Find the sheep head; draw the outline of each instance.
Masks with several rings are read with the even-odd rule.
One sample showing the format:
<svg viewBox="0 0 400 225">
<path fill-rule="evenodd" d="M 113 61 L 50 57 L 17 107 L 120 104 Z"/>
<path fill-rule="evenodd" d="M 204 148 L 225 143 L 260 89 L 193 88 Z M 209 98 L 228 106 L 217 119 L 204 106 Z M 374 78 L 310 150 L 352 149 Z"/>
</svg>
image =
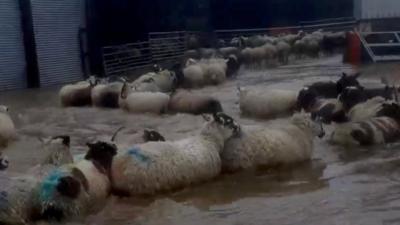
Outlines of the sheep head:
<svg viewBox="0 0 400 225">
<path fill-rule="evenodd" d="M 5 170 L 9 167 L 9 161 L 7 157 L 5 156 L 3 157 L 0 152 L 0 171 Z"/>
<path fill-rule="evenodd" d="M 165 138 L 158 132 L 153 130 L 144 130 L 143 137 L 144 141 L 147 142 L 165 142 Z"/>
<path fill-rule="evenodd" d="M 110 170 L 113 158 L 117 153 L 117 149 L 116 145 L 104 142 L 98 141 L 99 142 L 91 143 L 86 143 L 89 148 L 89 150 L 85 156 L 85 160 L 87 160 L 91 161 L 95 164 L 102 167 L 105 171 L 105 172 L 109 172 Z"/>
<path fill-rule="evenodd" d="M 336 85 L 337 93 L 339 93 L 339 94 L 343 92 L 345 88 L 352 86 L 357 87 L 361 87 L 361 86 L 357 79 L 357 78 L 362 74 L 358 73 L 354 75 L 348 75 L 345 73 L 343 73 L 341 78 L 336 82 Z"/>
<path fill-rule="evenodd" d="M 310 113 L 305 113 L 303 110 L 302 112 L 294 114 L 291 119 L 291 123 L 297 126 L 301 129 L 310 130 L 313 135 L 318 137 L 321 138 L 325 136 L 325 132 L 323 126 L 322 121 L 320 117 L 315 118 L 315 120 L 313 120 Z"/>
<path fill-rule="evenodd" d="M 9 107 L 4 105 L 0 105 L 0 112 L 3 113 L 9 113 Z"/>
</svg>

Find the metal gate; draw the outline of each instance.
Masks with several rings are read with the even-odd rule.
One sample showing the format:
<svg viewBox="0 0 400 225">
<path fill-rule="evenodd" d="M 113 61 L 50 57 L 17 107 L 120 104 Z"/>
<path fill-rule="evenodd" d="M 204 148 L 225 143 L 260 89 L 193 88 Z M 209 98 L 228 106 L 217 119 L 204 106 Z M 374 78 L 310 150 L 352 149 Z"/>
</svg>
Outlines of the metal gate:
<svg viewBox="0 0 400 225">
<path fill-rule="evenodd" d="M 83 79 L 83 74 L 80 59 L 79 32 L 80 27 L 84 24 L 84 1 L 80 0 L 31 0 L 34 31 L 37 51 L 41 86 L 47 86 L 77 81 Z"/>
<path fill-rule="evenodd" d="M 26 72 L 25 55 L 21 23 L 21 14 L 19 8 L 18 1 L 14 0 L 1 0 L 0 3 L 0 91 L 5 90 L 26 88 Z"/>
<path fill-rule="evenodd" d="M 400 61 L 400 31 L 396 32 L 365 32 L 357 33 L 368 55 L 373 62 L 396 61 Z"/>
</svg>

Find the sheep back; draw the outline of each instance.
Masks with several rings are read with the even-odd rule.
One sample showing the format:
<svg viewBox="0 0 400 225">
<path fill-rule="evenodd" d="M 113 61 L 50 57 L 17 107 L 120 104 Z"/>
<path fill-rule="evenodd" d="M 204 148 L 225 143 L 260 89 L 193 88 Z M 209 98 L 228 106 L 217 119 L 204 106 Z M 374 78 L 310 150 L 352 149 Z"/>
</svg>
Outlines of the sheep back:
<svg viewBox="0 0 400 225">
<path fill-rule="evenodd" d="M 153 194 L 159 191 L 166 191 L 178 188 L 194 183 L 200 182 L 209 179 L 218 175 L 220 171 L 221 165 L 219 154 L 219 150 L 215 149 L 214 145 L 200 138 L 190 138 L 175 142 L 150 142 L 132 147 L 125 152 L 117 155 L 113 162 L 112 172 L 114 188 L 120 192 L 132 195 Z"/>
<path fill-rule="evenodd" d="M 170 98 L 169 95 L 159 92 L 133 92 L 128 95 L 126 99 L 120 99 L 120 106 L 129 112 L 134 113 L 153 113 L 158 114 L 166 112 Z"/>
</svg>

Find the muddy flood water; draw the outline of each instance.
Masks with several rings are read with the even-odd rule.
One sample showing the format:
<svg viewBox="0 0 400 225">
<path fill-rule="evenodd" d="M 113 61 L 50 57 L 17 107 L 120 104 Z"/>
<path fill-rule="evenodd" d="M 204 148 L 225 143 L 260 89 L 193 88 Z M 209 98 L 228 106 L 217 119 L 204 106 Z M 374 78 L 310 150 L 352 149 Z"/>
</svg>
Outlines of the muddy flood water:
<svg viewBox="0 0 400 225">
<path fill-rule="evenodd" d="M 346 149 L 329 145 L 325 139 L 315 141 L 315 150 L 311 162 L 279 170 L 248 172 L 220 176 L 212 181 L 172 193 L 165 194 L 151 198 L 110 199 L 109 203 L 101 213 L 76 224 L 105 225 L 155 225 L 162 224 L 187 225 L 218 224 L 235 225 L 290 225 L 355 225 L 400 224 L 400 145 L 382 146 L 367 148 Z M 121 133 L 137 135 L 145 128 L 155 129 L 171 140 L 179 139 L 197 133 L 203 122 L 202 117 L 182 114 L 157 116 L 129 114 L 120 110 L 108 110 L 92 108 L 61 108 L 58 101 L 57 88 L 37 90 L 28 90 L 0 93 L 0 103 L 9 106 L 19 134 L 19 140 L 6 150 L 11 162 L 9 170 L 15 172 L 23 172 L 36 164 L 37 160 L 39 142 L 36 137 L 67 134 L 72 136 L 72 149 L 74 154 L 83 153 L 85 143 L 92 140 L 109 138 L 115 130 L 122 126 L 127 128 Z M 224 110 L 235 118 L 242 124 L 266 124 L 270 122 L 241 118 L 239 111 L 236 90 L 237 85 L 254 88 L 274 88 L 298 90 L 305 84 L 325 80 L 337 80 L 341 72 L 351 72 L 353 67 L 341 63 L 341 57 L 330 57 L 317 60 L 299 61 L 283 67 L 263 70 L 242 70 L 237 78 L 217 87 L 208 87 L 194 91 L 212 94 L 222 102 Z M 361 78 L 362 83 L 367 86 L 379 83 L 381 74 L 392 74 L 375 68 L 373 72 Z M 329 134 L 331 127 L 325 127 Z"/>
</svg>

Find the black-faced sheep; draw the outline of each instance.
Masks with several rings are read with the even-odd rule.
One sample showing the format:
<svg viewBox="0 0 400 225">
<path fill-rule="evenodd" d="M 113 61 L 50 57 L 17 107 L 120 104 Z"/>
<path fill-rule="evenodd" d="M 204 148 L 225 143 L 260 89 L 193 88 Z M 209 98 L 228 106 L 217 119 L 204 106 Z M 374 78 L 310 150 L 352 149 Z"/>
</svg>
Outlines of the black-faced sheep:
<svg viewBox="0 0 400 225">
<path fill-rule="evenodd" d="M 222 165 L 223 171 L 228 172 L 232 172 L 239 170 L 268 166 L 270 167 L 282 164 L 290 164 L 310 160 L 313 152 L 313 141 L 315 136 L 323 137 L 324 133 L 321 123 L 313 122 L 309 114 L 300 113 L 294 115 L 288 124 L 281 124 L 277 127 L 248 126 L 243 127 L 239 135 L 228 140 L 225 145 L 224 150 L 221 155 Z"/>
<path fill-rule="evenodd" d="M 348 87 L 352 86 L 356 87 L 360 86 L 360 85 L 357 79 L 358 78 L 360 74 L 358 73 L 354 75 L 348 75 L 345 73 L 343 73 L 339 80 L 335 82 L 330 81 L 326 82 L 318 82 L 305 86 L 307 87 L 311 90 L 315 91 L 317 93 L 318 97 L 329 98 L 337 98 L 339 94 L 341 94 L 346 87 Z"/>
<path fill-rule="evenodd" d="M 10 142 L 14 141 L 17 137 L 16 129 L 12 120 L 8 113 L 9 113 L 9 107 L 0 105 L 0 149 L 3 148 L 7 147 L 10 143 Z"/>
<path fill-rule="evenodd" d="M 207 122 L 199 134 L 179 141 L 153 142 L 135 146 L 122 153 L 118 154 L 113 163 L 112 173 L 114 181 L 113 182 L 115 191 L 121 195 L 138 195 L 153 194 L 162 191 L 167 191 L 211 179 L 219 174 L 221 170 L 221 165 L 220 154 L 223 149 L 225 141 L 239 132 L 240 128 L 232 118 L 222 113 L 217 113 L 212 118 L 205 116 Z"/>
<path fill-rule="evenodd" d="M 297 101 L 297 93 L 293 91 L 285 90 L 278 90 L 270 89 L 258 91 L 251 91 L 244 88 L 238 88 L 239 94 L 239 101 L 241 113 L 247 116 L 259 118 L 268 119 L 282 116 L 289 115 L 295 110 Z"/>
<path fill-rule="evenodd" d="M 43 142 L 43 150 L 45 153 L 44 159 L 41 164 L 29 170 L 27 174 L 21 175 L 20 174 L 16 175 L 8 173 L 0 173 L 0 222 L 2 224 L 30 224 L 34 219 L 39 217 L 40 211 L 38 199 L 34 198 L 37 193 L 37 188 L 42 178 L 48 175 L 51 170 L 53 170 L 64 163 L 72 163 L 71 158 L 71 154 L 69 150 L 69 137 L 65 136 L 57 137 L 50 138 Z"/>
<path fill-rule="evenodd" d="M 220 102 L 216 99 L 212 97 L 204 95 L 196 94 L 183 90 L 179 90 L 172 95 L 169 104 L 168 109 L 170 112 L 181 113 L 188 113 L 198 115 L 196 114 L 213 113 L 222 112 L 223 110 Z"/>
<path fill-rule="evenodd" d="M 111 192 L 111 167 L 113 159 L 117 152 L 116 146 L 103 142 L 98 142 L 94 143 L 88 143 L 89 150 L 86 155 L 84 160 L 70 165 L 63 166 L 53 170 L 44 178 L 39 183 L 35 195 L 40 208 L 40 215 L 38 219 L 62 221 L 67 220 L 72 220 L 93 214 L 99 212 L 105 205 Z"/>
<path fill-rule="evenodd" d="M 311 113 L 314 118 L 319 117 L 321 118 L 322 122 L 327 123 L 335 122 L 340 123 L 345 122 L 348 120 L 346 116 L 346 112 L 345 112 L 341 102 L 336 99 L 325 99 L 318 97 L 318 94 L 312 89 L 305 87 L 299 92 L 297 102 L 297 110 L 304 110 L 307 112 Z"/>
<path fill-rule="evenodd" d="M 168 107 L 169 99 L 170 101 L 170 96 L 164 93 L 158 92 L 136 92 L 131 90 L 126 83 L 122 87 L 120 95 L 119 104 L 120 108 L 124 109 L 132 113 L 148 113 L 161 114 L 166 112 Z"/>
</svg>

